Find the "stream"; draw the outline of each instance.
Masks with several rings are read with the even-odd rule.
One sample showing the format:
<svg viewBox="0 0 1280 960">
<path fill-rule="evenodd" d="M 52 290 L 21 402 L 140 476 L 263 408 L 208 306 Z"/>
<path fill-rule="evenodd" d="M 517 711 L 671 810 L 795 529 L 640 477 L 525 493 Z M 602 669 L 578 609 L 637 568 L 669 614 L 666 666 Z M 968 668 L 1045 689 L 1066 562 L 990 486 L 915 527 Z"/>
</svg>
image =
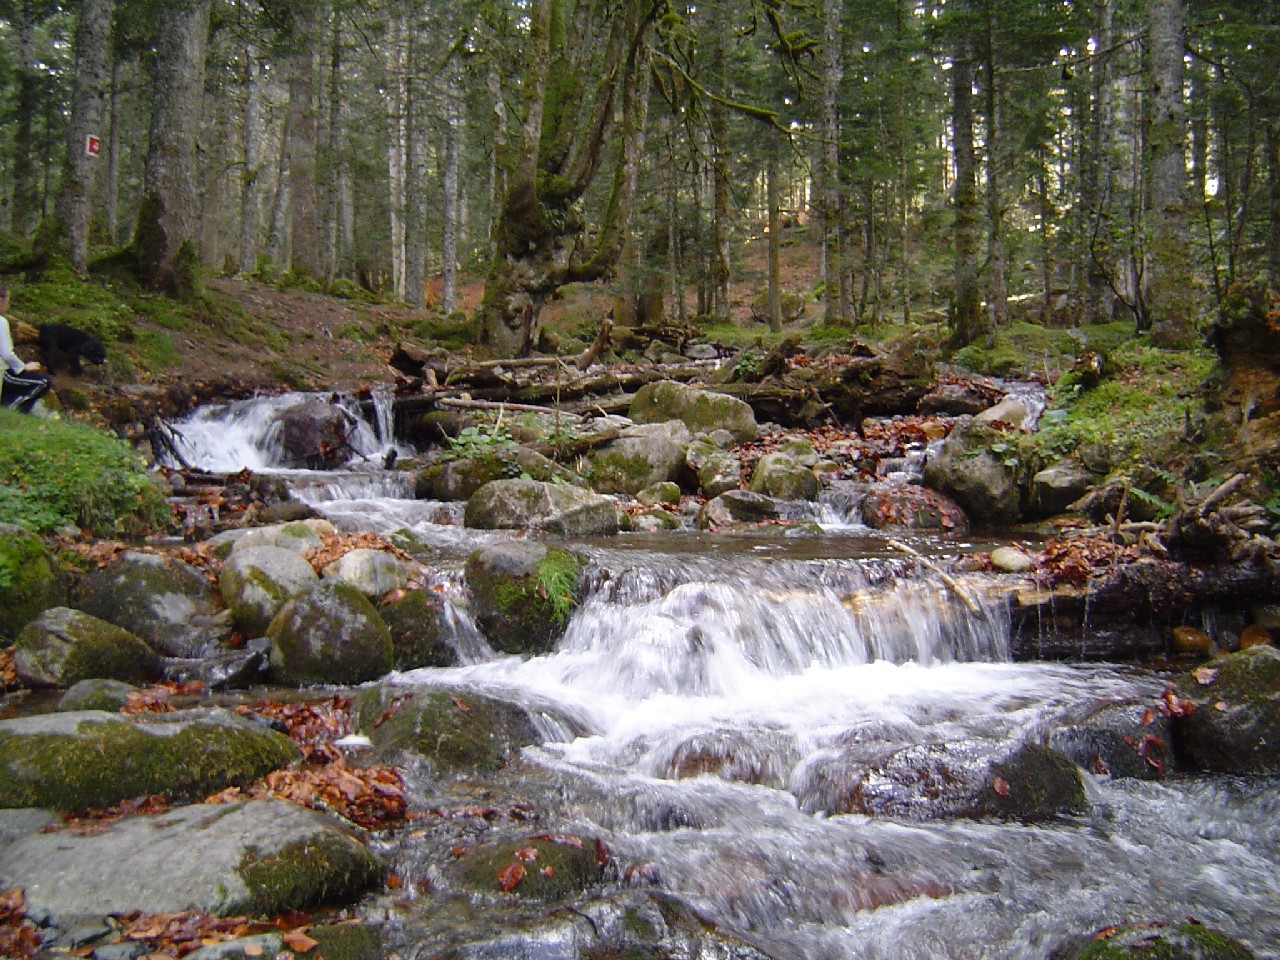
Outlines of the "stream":
<svg viewBox="0 0 1280 960">
<path fill-rule="evenodd" d="M 381 470 L 382 455 L 393 446 L 389 414 L 362 422 L 349 468 L 319 473 L 275 468 L 268 424 L 284 397 L 204 410 L 178 427 L 191 463 L 210 470 L 279 472 L 298 496 L 344 531 L 410 532 L 429 549 L 452 609 L 463 666 L 396 674 L 397 683 L 466 687 L 524 704 L 545 720 L 544 741 L 510 771 L 516 793 L 532 794 L 568 830 L 604 837 L 614 858 L 631 866 L 629 880 L 667 892 L 702 917 L 777 958 L 920 960 L 951 958 L 1045 958 L 1064 941 L 1111 924 L 1194 919 L 1235 937 L 1264 958 L 1280 958 L 1280 780 L 1187 775 L 1143 782 L 1083 774 L 1091 810 L 1082 816 L 1035 825 L 951 818 L 947 772 L 1082 719 L 1101 705 L 1158 698 L 1167 677 L 1127 664 L 1012 663 L 1007 612 L 999 603 L 961 603 L 947 583 L 860 524 L 845 492 L 808 507 L 826 532 L 820 537 L 640 534 L 573 544 L 590 558 L 588 595 L 552 654 L 525 659 L 494 654 L 470 621 L 460 583 L 461 562 L 475 545 L 509 535 L 465 530 L 458 505 L 412 500 L 411 474 Z M 425 958 L 467 939 L 454 912 L 429 905 L 450 892 L 433 861 L 440 852 L 402 840 L 394 852 L 406 889 L 374 906 L 403 958 Z M 969 540 L 910 540 L 919 553 L 943 557 L 983 547 Z M 566 957 L 532 935 L 519 949 L 476 956 Z M 854 786 L 864 813 L 843 813 Z"/>
</svg>

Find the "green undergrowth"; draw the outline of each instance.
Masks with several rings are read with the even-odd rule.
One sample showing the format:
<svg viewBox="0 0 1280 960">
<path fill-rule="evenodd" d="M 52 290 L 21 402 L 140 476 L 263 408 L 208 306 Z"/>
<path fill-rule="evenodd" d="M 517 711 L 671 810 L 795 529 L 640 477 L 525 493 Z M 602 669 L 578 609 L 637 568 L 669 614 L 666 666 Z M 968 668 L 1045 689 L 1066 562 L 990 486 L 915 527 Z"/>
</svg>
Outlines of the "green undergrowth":
<svg viewBox="0 0 1280 960">
<path fill-rule="evenodd" d="M 0 517 L 39 533 L 48 533 L 70 524 L 100 536 L 138 535 L 164 526 L 169 516 L 164 495 L 146 472 L 142 459 L 114 435 L 68 420 L 45 419 L 0 409 Z"/>
</svg>

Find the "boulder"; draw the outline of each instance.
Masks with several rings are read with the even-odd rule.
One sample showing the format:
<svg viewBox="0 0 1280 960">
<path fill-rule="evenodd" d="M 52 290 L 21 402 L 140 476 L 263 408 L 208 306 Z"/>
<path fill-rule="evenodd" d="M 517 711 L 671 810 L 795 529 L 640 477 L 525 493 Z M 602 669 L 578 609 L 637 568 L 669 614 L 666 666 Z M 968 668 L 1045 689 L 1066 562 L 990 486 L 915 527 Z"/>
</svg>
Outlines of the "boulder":
<svg viewBox="0 0 1280 960">
<path fill-rule="evenodd" d="M 1018 520 L 1020 506 L 1019 465 L 1012 442 L 999 432 L 983 426 L 968 418 L 963 418 L 956 425 L 937 453 L 928 460 L 924 469 L 924 480 L 927 485 L 951 496 L 975 522 L 1008 524 Z"/>
<path fill-rule="evenodd" d="M 705 530 L 739 524 L 777 521 L 781 516 L 777 502 L 769 496 L 745 490 L 730 490 L 708 501 L 699 512 L 696 522 L 697 528 Z"/>
<path fill-rule="evenodd" d="M 373 854 L 337 819 L 282 800 L 268 799 L 221 805 L 190 805 L 151 816 L 133 816 L 116 822 L 106 831 L 66 831 L 27 834 L 0 850 L 0 887 L 22 887 L 29 912 L 46 913 L 56 921 L 140 912 L 145 914 L 196 911 L 224 915 L 270 916 L 322 906 L 351 902 L 380 884 L 385 873 Z"/>
<path fill-rule="evenodd" d="M 273 547 L 288 550 L 300 555 L 323 546 L 324 532 L 334 532 L 328 521 L 296 521 L 287 523 L 253 528 L 238 532 L 231 544 L 231 553 L 258 547 Z"/>
<path fill-rule="evenodd" d="M 81 578 L 73 593 L 74 604 L 78 609 L 129 630 L 163 655 L 175 657 L 199 657 L 214 650 L 231 634 L 231 619 L 215 587 L 200 570 L 174 557 L 130 551 L 124 553 L 108 566 L 92 571 Z"/>
<path fill-rule="evenodd" d="M 803 465 L 790 455 L 782 452 L 774 452 L 766 455 L 759 460 L 753 473 L 749 486 L 752 492 L 764 494 L 780 500 L 814 500 L 818 495 L 818 481 L 811 468 Z"/>
<path fill-rule="evenodd" d="M 64 603 L 65 595 L 55 571 L 52 559 L 42 539 L 21 527 L 12 524 L 0 523 L 0 638 L 12 638 L 44 611 Z"/>
<path fill-rule="evenodd" d="M 990 407 L 989 392 L 981 389 L 975 384 L 964 382 L 946 382 L 937 384 L 926 394 L 920 400 L 917 408 L 920 414 L 950 416 L 971 415 L 979 413 Z"/>
<path fill-rule="evenodd" d="M 963 533 L 968 530 L 968 520 L 963 511 L 953 500 L 938 491 L 923 487 L 904 484 L 874 488 L 861 502 L 862 521 L 870 528 L 890 532 L 907 532 L 930 531 Z"/>
<path fill-rule="evenodd" d="M 1081 937 L 1055 950 L 1049 960 L 1159 960 L 1254 960 L 1255 955 L 1240 943 L 1227 935 L 1194 921 L 1178 924 L 1152 923 L 1132 923 L 1109 926 L 1089 935 Z"/>
<path fill-rule="evenodd" d="M 709 435 L 703 434 L 693 439 L 686 451 L 685 469 L 696 481 L 697 488 L 707 498 L 714 498 L 725 492 L 738 489 L 741 479 L 741 464 L 740 459 Z"/>
<path fill-rule="evenodd" d="M 475 620 L 495 649 L 508 653 L 537 655 L 550 652 L 567 627 L 569 618 L 581 601 L 580 584 L 584 561 L 580 554 L 534 541 L 516 541 L 485 546 L 473 552 L 466 561 L 466 580 Z"/>
<path fill-rule="evenodd" d="M 1006 396 L 996 404 L 976 414 L 974 420 L 980 423 L 1005 423 L 1022 430 L 1029 430 L 1033 425 L 1033 413 L 1026 402 L 1018 397 Z"/>
<path fill-rule="evenodd" d="M 246 786 L 259 777 L 299 759 L 300 753 L 289 737 L 226 709 L 209 708 L 167 713 L 149 713 L 130 718 L 101 711 L 59 712 L 0 721 L 0 807 L 37 806 L 66 812 L 107 807 L 126 799 L 155 794 L 171 800 L 196 800 L 230 786 Z"/>
<path fill-rule="evenodd" d="M 680 420 L 693 434 L 718 429 L 728 430 L 738 442 L 754 440 L 758 432 L 754 413 L 749 404 L 735 397 L 711 392 L 672 381 L 660 381 L 643 386 L 633 399 L 628 415 L 634 422 L 644 424 L 663 423 L 670 420 Z"/>
<path fill-rule="evenodd" d="M 77 682 L 59 698 L 57 705 L 58 711 L 79 711 L 90 710 L 112 712 L 118 712 L 127 702 L 130 695 L 138 691 L 138 687 L 122 681 L 107 679 L 85 679 Z"/>
<path fill-rule="evenodd" d="M 679 485 L 670 481 L 663 481 L 645 488 L 636 494 L 637 503 L 647 506 L 679 504 L 681 492 Z"/>
<path fill-rule="evenodd" d="M 1220 657 L 1178 678 L 1175 688 L 1178 698 L 1190 707 L 1189 712 L 1177 711 L 1173 721 L 1174 746 L 1180 758 L 1196 769 L 1235 774 L 1280 774 L 1280 651 L 1270 646 L 1260 645 Z"/>
<path fill-rule="evenodd" d="M 379 678 L 392 669 L 392 645 L 388 628 L 368 598 L 353 587 L 343 583 L 322 583 L 309 591 L 286 602 L 267 628 L 266 635 L 271 640 L 270 673 L 274 681 L 292 685 L 321 684 L 356 684 Z"/>
<path fill-rule="evenodd" d="M 457 665 L 461 662 L 457 650 L 446 641 L 445 614 L 444 605 L 438 594 L 426 589 L 414 589 L 405 592 L 403 596 L 380 608 L 380 613 L 390 632 L 393 652 L 393 668 L 402 671 L 425 667 L 444 667 Z"/>
<path fill-rule="evenodd" d="M 415 482 L 415 498 L 448 501 L 466 501 L 485 484 L 501 479 L 527 478 L 544 482 L 566 483 L 575 486 L 585 486 L 584 481 L 572 471 L 531 449 L 521 447 L 433 464 L 418 472 Z"/>
<path fill-rule="evenodd" d="M 1005 546 L 996 548 L 990 552 L 990 559 L 993 569 L 1001 572 L 1017 574 L 1025 573 L 1031 570 L 1035 564 L 1034 560 L 1026 553 L 1020 549 Z"/>
<path fill-rule="evenodd" d="M 1084 468 L 1067 462 L 1050 465 L 1034 474 L 1031 481 L 1028 510 L 1035 517 L 1046 517 L 1063 512 L 1087 493 L 1093 484 L 1094 475 Z"/>
<path fill-rule="evenodd" d="M 463 522 L 467 527 L 479 529 L 532 529 L 568 537 L 586 537 L 616 534 L 618 527 L 617 513 L 613 501 L 589 491 L 559 484 L 514 479 L 495 481 L 484 486 L 467 501 Z"/>
<path fill-rule="evenodd" d="M 1170 773 L 1174 766 L 1170 718 L 1164 713 L 1150 708 L 1150 704 L 1135 703 L 1112 705 L 1099 710 L 1079 723 L 1055 730 L 1049 735 L 1049 746 L 1059 751 L 1080 767 L 1096 775 L 1108 775 L 1114 778 L 1156 779 Z"/>
<path fill-rule="evenodd" d="M 397 556 L 387 551 L 367 548 L 357 548 L 349 551 L 337 560 L 325 567 L 323 571 L 325 578 L 344 582 L 350 584 L 368 597 L 378 598 L 394 590 L 406 588 L 412 579 L 412 572 L 407 564 Z"/>
<path fill-rule="evenodd" d="M 525 708 L 471 691 L 381 684 L 362 690 L 356 702 L 356 726 L 373 741 L 373 759 L 392 760 L 407 752 L 424 757 L 439 774 L 496 772 L 513 759 L 523 747 L 541 742 L 531 718 Z"/>
<path fill-rule="evenodd" d="M 600 493 L 615 493 L 633 495 L 653 484 L 677 479 L 684 464 L 691 437 L 687 428 L 678 420 L 626 428 L 617 440 L 596 449 L 589 454 L 586 473 L 594 490 Z"/>
<path fill-rule="evenodd" d="M 249 636 L 260 636 L 288 600 L 310 590 L 319 582 L 319 578 L 310 564 L 296 552 L 279 546 L 257 546 L 234 550 L 223 566 L 219 579 L 219 588 L 238 626 Z"/>
<path fill-rule="evenodd" d="M 282 466 L 294 468 L 321 469 L 333 468 L 346 462 L 351 452 L 349 433 L 352 423 L 351 416 L 340 407 L 320 397 L 313 397 L 282 410 L 276 416 L 276 434 L 280 446 Z"/>
<path fill-rule="evenodd" d="M 542 834 L 481 843 L 466 856 L 455 860 L 451 871 L 461 888 L 477 893 L 507 892 L 521 899 L 552 901 L 580 894 L 604 879 L 604 863 L 600 862 L 595 838 L 583 838 L 573 834 Z"/>
<path fill-rule="evenodd" d="M 134 683 L 143 683 L 158 676 L 161 668 L 160 658 L 148 645 L 129 631 L 83 612 L 65 607 L 55 607 L 43 613 L 21 631 L 16 639 L 15 666 L 20 681 L 29 686 L 70 687 L 84 679 L 111 679 Z"/>
</svg>

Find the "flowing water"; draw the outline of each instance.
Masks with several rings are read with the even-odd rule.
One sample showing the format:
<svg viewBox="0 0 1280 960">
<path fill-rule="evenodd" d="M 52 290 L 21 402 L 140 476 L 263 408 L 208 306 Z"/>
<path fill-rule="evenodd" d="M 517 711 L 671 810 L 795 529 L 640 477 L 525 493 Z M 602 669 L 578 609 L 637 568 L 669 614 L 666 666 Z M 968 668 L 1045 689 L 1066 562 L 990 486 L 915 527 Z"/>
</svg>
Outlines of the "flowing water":
<svg viewBox="0 0 1280 960">
<path fill-rule="evenodd" d="M 526 750 L 524 776 L 546 785 L 544 804 L 579 833 L 602 835 L 632 881 L 656 886 L 780 959 L 1045 958 L 1066 939 L 1115 923 L 1195 919 L 1240 939 L 1261 957 L 1280 958 L 1280 781 L 1274 778 L 1182 777 L 1143 782 L 1084 775 L 1091 809 L 1081 816 L 1038 826 L 952 817 L 965 769 L 1113 703 L 1156 700 L 1167 678 L 1125 665 L 1010 663 L 1006 610 L 986 598 L 980 576 L 960 581 L 967 603 L 926 568 L 856 525 L 856 511 L 831 503 L 819 516 L 829 534 L 807 539 L 712 536 L 683 532 L 578 544 L 590 559 L 587 597 L 552 654 L 525 659 L 495 655 L 468 619 L 456 566 L 469 548 L 499 535 L 464 530 L 454 505 L 412 501 L 408 487 L 361 462 L 345 473 L 287 473 L 294 490 L 344 529 L 410 530 L 446 558 L 440 572 L 465 665 L 402 674 L 398 682 L 476 689 L 525 704 L 546 720 L 543 745 Z M 246 426 L 256 415 L 247 404 L 205 414 L 215 469 L 271 469 L 270 441 Z M 448 940 L 437 928 L 430 939 L 404 947 L 413 956 L 429 956 Z M 923 553 L 952 554 L 966 544 L 912 542 Z M 249 450 L 261 460 L 231 465 L 232 450 Z M 391 438 L 371 431 L 370 458 Z"/>
</svg>

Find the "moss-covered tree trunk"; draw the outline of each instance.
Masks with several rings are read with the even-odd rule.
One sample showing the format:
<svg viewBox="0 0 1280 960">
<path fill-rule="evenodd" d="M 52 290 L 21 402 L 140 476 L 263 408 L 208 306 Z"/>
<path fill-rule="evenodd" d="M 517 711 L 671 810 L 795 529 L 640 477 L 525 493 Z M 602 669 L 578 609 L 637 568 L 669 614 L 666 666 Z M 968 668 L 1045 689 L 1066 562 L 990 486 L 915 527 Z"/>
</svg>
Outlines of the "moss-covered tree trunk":
<svg viewBox="0 0 1280 960">
<path fill-rule="evenodd" d="M 956 346 L 964 346 L 987 334 L 981 307 L 978 263 L 979 229 L 977 178 L 977 160 L 974 147 L 973 78 L 972 46 L 968 35 L 957 36 L 952 72 L 952 106 L 954 162 L 956 179 L 955 186 L 953 238 L 954 242 L 954 282 L 951 309 L 952 341 Z"/>
<path fill-rule="evenodd" d="M 201 115 L 211 0 L 187 0 L 165 4 L 160 10 L 156 36 L 156 55 L 153 79 L 153 109 L 148 150 L 145 163 L 144 190 L 133 243 L 141 277 L 149 286 L 184 298 L 200 291 L 200 266 L 196 243 L 196 142 Z"/>
</svg>

